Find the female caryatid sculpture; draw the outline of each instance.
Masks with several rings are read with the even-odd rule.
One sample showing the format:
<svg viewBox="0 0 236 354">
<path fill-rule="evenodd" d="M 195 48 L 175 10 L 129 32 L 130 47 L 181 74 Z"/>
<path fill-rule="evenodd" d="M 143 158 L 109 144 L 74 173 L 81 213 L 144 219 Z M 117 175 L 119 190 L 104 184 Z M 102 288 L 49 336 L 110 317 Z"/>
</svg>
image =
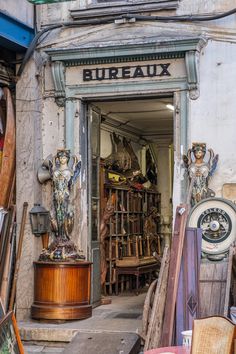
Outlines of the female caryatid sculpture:
<svg viewBox="0 0 236 354">
<path fill-rule="evenodd" d="M 70 154 L 70 150 L 59 149 L 55 157 L 50 156 L 44 161 L 42 166 L 39 170 L 38 175 L 39 181 L 42 183 L 49 179 L 52 179 L 54 212 L 51 218 L 51 226 L 55 236 L 54 241 L 49 245 L 48 249 L 42 251 L 40 258 L 42 260 L 49 258 L 55 260 L 59 260 L 71 258 L 82 258 L 84 257 L 79 255 L 74 244 L 69 237 L 73 229 L 74 221 L 74 214 L 71 203 L 72 188 L 76 181 L 81 169 L 81 161 L 78 161 L 77 157 Z"/>
<path fill-rule="evenodd" d="M 206 143 L 193 143 L 192 148 L 188 150 L 187 157 L 185 154 L 183 157 L 184 162 L 188 172 L 190 182 L 189 187 L 189 191 L 191 202 L 191 206 L 193 206 L 197 203 L 203 199 L 210 197 L 214 197 L 215 195 L 214 191 L 208 188 L 208 183 L 210 178 L 213 174 L 216 168 L 218 161 L 218 155 L 219 154 L 215 155 L 212 149 L 206 150 Z M 207 161 L 203 160 L 208 150 L 209 157 Z"/>
</svg>

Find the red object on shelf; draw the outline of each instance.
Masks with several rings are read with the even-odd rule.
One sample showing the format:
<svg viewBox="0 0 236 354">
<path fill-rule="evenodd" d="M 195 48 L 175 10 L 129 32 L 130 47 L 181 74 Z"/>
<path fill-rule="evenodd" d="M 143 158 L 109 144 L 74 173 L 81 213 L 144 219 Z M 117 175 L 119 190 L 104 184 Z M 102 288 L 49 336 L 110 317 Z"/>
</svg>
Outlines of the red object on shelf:
<svg viewBox="0 0 236 354">
<path fill-rule="evenodd" d="M 149 351 L 144 352 L 144 354 L 190 354 L 191 349 L 190 347 L 178 346 L 174 346 L 170 347 L 165 347 L 148 350 Z"/>
<path fill-rule="evenodd" d="M 4 143 L 4 136 L 0 136 L 0 151 L 4 150 L 3 149 Z"/>
</svg>

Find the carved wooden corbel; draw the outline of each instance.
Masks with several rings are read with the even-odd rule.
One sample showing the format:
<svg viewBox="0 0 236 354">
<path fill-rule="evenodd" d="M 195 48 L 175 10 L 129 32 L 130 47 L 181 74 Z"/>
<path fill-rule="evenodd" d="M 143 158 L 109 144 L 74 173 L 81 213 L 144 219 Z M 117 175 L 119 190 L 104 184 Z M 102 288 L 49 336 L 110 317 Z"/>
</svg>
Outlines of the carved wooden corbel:
<svg viewBox="0 0 236 354">
<path fill-rule="evenodd" d="M 195 50 L 190 51 L 186 52 L 185 57 L 186 68 L 187 74 L 187 79 L 189 91 L 190 98 L 194 100 L 198 98 L 199 96 L 199 52 Z"/>
<path fill-rule="evenodd" d="M 55 90 L 55 100 L 57 104 L 57 105 L 61 107 L 65 105 L 65 67 L 63 62 L 59 61 L 54 61 L 56 62 L 52 62 L 52 74 Z"/>
</svg>

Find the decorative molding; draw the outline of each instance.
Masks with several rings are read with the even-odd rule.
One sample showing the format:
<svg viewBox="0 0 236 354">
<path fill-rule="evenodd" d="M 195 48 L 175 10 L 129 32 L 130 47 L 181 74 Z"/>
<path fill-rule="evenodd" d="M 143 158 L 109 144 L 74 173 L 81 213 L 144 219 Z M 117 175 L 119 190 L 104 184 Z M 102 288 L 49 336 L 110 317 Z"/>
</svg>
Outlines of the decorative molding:
<svg viewBox="0 0 236 354">
<path fill-rule="evenodd" d="M 191 50 L 186 52 L 185 57 L 186 70 L 187 74 L 187 79 L 189 91 L 189 95 L 190 99 L 195 100 L 199 97 L 200 93 L 199 86 L 200 82 L 199 73 L 199 58 L 200 52 L 206 44 L 207 42 L 208 41 L 202 38 L 201 39 L 195 49 L 196 50 Z"/>
<path fill-rule="evenodd" d="M 86 48 L 78 46 L 73 48 L 45 49 L 46 53 L 49 55 L 52 62 L 52 70 L 55 88 L 56 92 L 55 95 L 58 105 L 64 105 L 65 95 L 65 67 L 70 66 L 98 64 L 114 63 L 162 59 L 185 58 L 186 71 L 187 75 L 187 80 L 185 80 L 185 85 L 189 90 L 191 99 L 197 99 L 199 96 L 199 54 L 202 48 L 206 45 L 207 41 L 201 37 L 187 37 L 185 38 L 176 36 L 175 38 L 163 37 L 158 38 L 155 42 L 150 43 L 146 43 L 114 45 L 110 46 L 106 45 L 98 47 L 95 46 Z M 100 88 L 102 92 L 107 89 L 103 84 Z M 94 91 L 94 87 L 88 85 L 87 89 Z M 126 88 L 128 91 L 128 83 L 126 83 Z M 96 85 L 96 90 L 99 89 L 98 85 Z M 81 87 L 81 92 L 85 89 Z M 149 82 L 144 83 L 148 86 Z"/>
<path fill-rule="evenodd" d="M 65 67 L 63 62 L 61 61 L 54 61 L 56 62 L 52 62 L 51 71 L 52 69 L 52 74 L 55 90 L 55 100 L 58 106 L 59 106 L 63 107 L 65 104 L 65 96 L 66 98 L 65 89 Z"/>
<path fill-rule="evenodd" d="M 124 62 L 141 60 L 168 59 L 179 58 L 184 57 L 184 53 L 188 51 L 195 50 L 199 51 L 205 42 L 205 40 L 199 37 L 189 37 L 185 38 L 176 36 L 171 39 L 163 36 L 156 39 L 156 41 L 151 43 L 149 42 L 133 44 L 112 45 L 96 46 L 88 47 L 74 46 L 73 48 L 45 49 L 45 51 L 50 57 L 52 61 L 64 61 L 66 66 L 77 65 L 101 64 L 103 63 Z"/>
<path fill-rule="evenodd" d="M 184 52 L 178 52 L 176 53 L 164 53 L 147 55 L 143 54 L 133 56 L 123 57 L 109 57 L 89 59 L 76 60 L 67 61 L 65 64 L 66 67 L 82 65 L 104 64 L 117 63 L 129 62 L 146 61 L 152 60 L 171 59 L 177 59 L 186 57 Z"/>
<path fill-rule="evenodd" d="M 87 20 L 90 19 L 102 17 L 103 18 L 107 16 L 119 16 L 123 14 L 128 14 L 126 13 L 133 14 L 143 12 L 157 11 L 164 10 L 174 10 L 178 8 L 179 0 L 150 0 L 145 2 L 141 1 L 137 1 L 133 3 L 129 1 L 106 2 L 93 4 L 85 8 L 77 9 L 70 10 L 71 17 L 76 20 L 85 19 Z"/>
<path fill-rule="evenodd" d="M 199 52 L 195 51 L 188 51 L 190 52 L 186 52 L 185 59 L 187 75 L 187 79 L 189 91 L 189 95 L 192 100 L 196 100 L 199 96 L 200 92 L 199 91 Z"/>
</svg>

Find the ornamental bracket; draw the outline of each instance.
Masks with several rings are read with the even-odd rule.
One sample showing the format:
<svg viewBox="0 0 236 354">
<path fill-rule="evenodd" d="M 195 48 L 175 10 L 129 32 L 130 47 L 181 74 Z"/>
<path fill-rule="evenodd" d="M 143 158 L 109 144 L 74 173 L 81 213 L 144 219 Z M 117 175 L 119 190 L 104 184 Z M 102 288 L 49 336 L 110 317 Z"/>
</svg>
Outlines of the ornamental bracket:
<svg viewBox="0 0 236 354">
<path fill-rule="evenodd" d="M 199 52 L 195 50 L 192 50 L 185 53 L 185 60 L 187 75 L 187 79 L 190 99 L 195 100 L 199 97 L 200 92 L 199 91 Z"/>
<path fill-rule="evenodd" d="M 61 61 L 54 61 L 56 62 L 52 62 L 52 75 L 54 84 L 55 92 L 55 100 L 58 106 L 62 107 L 65 106 L 65 67 L 63 62 Z"/>
</svg>

